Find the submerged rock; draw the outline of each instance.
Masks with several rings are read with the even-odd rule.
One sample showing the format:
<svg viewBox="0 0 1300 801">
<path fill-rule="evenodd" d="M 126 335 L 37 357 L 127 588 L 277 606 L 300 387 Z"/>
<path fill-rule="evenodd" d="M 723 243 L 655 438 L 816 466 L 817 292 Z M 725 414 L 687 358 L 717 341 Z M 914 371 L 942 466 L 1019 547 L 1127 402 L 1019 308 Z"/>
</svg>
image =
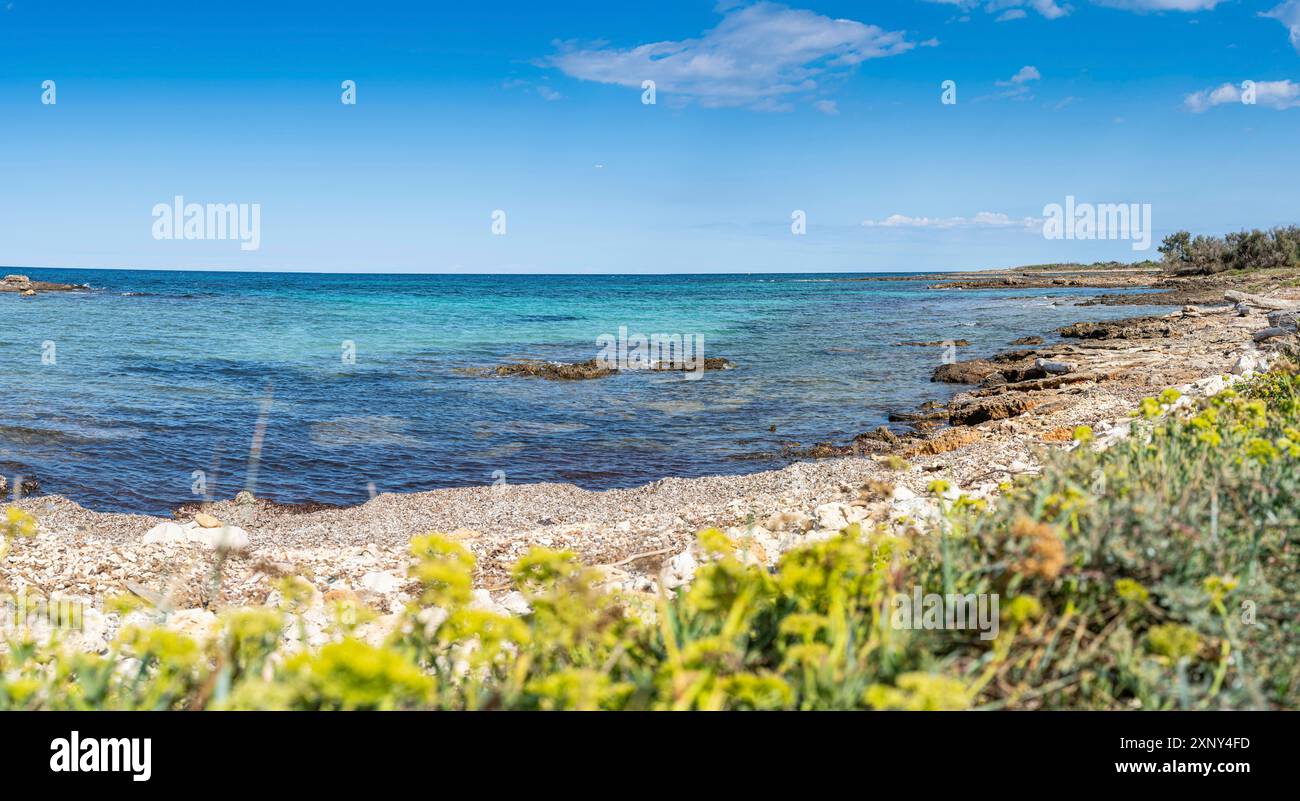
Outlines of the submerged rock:
<svg viewBox="0 0 1300 801">
<path fill-rule="evenodd" d="M 967 340 L 963 339 L 956 340 L 936 341 L 905 341 L 896 343 L 901 346 L 917 346 L 921 347 L 940 346 L 968 347 L 971 343 Z"/>
<path fill-rule="evenodd" d="M 471 375 L 505 377 L 520 376 L 559 381 L 587 380 L 611 376 L 621 371 L 611 367 L 604 361 L 593 358 L 582 362 L 571 363 L 536 360 L 524 360 L 501 365 L 493 368 L 469 368 L 460 371 Z M 626 370 L 629 372 L 695 372 L 698 368 L 707 371 L 731 369 L 734 365 L 725 358 L 709 357 L 702 360 L 702 366 L 656 364 L 647 368 Z"/>
<path fill-rule="evenodd" d="M 16 488 L 18 496 L 23 497 L 39 494 L 40 484 L 36 478 L 28 476 L 21 476 L 19 484 Z M 9 492 L 11 488 L 9 479 L 3 475 L 0 475 L 0 494 L 5 494 Z"/>
</svg>

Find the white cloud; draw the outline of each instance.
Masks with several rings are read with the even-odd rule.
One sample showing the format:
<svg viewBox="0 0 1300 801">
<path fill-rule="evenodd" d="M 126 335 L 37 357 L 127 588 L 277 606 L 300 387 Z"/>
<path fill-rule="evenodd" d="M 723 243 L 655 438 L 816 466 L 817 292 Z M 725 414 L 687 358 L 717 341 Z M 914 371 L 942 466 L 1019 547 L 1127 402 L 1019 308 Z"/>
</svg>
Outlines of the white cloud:
<svg viewBox="0 0 1300 801">
<path fill-rule="evenodd" d="M 1255 104 L 1279 110 L 1300 107 L 1300 84 L 1287 80 L 1275 81 L 1255 82 Z M 1238 103 L 1242 102 L 1243 88 L 1236 85 L 1226 83 L 1216 88 L 1208 89 L 1187 95 L 1184 99 L 1184 106 L 1194 113 L 1200 113 L 1219 105 Z"/>
<path fill-rule="evenodd" d="M 839 115 L 839 110 L 836 101 L 823 99 L 813 103 L 815 109 L 829 115 Z"/>
<path fill-rule="evenodd" d="M 954 217 L 940 218 L 916 217 L 899 214 L 894 214 L 882 220 L 864 220 L 862 225 L 866 227 L 891 228 L 917 228 L 940 229 L 973 228 L 1032 228 L 1042 224 L 1042 219 L 1028 217 L 1015 220 L 1004 213 L 980 212 L 972 217 Z"/>
<path fill-rule="evenodd" d="M 1022 8 L 1026 7 L 1031 8 L 1047 19 L 1055 19 L 1066 16 L 1069 12 L 1068 7 L 1063 7 L 1053 0 L 926 0 L 930 2 L 956 6 L 965 11 L 982 6 L 987 14 L 1000 13 L 998 21 L 1022 18 L 1026 15 Z"/>
<path fill-rule="evenodd" d="M 1092 0 L 1096 4 L 1109 7 L 1138 12 L 1155 11 L 1171 11 L 1194 12 L 1213 9 L 1226 0 Z"/>
<path fill-rule="evenodd" d="M 1023 8 L 1031 8 L 1047 19 L 1056 19 L 1069 15 L 1071 8 L 1067 5 L 1062 5 L 1053 0 L 926 0 L 930 2 L 956 6 L 963 10 L 970 10 L 981 6 L 989 14 L 998 13 L 997 22 L 1023 18 L 1027 15 Z M 1213 9 L 1227 0 L 1091 0 L 1095 4 L 1135 12 L 1170 11 L 1193 12 Z M 1296 3 L 1300 0 L 1287 0 L 1291 3 Z"/>
<path fill-rule="evenodd" d="M 1022 85 L 1028 82 L 1041 79 L 1041 73 L 1033 66 L 1024 66 L 1007 81 L 998 81 L 995 85 L 1004 86 Z"/>
<path fill-rule="evenodd" d="M 1288 28 L 1290 43 L 1300 53 L 1300 0 L 1286 0 L 1268 12 L 1263 12 L 1261 16 L 1276 19 Z"/>
<path fill-rule="evenodd" d="M 682 101 L 695 101 L 710 107 L 746 107 L 761 110 L 789 110 L 791 97 L 812 93 L 824 79 L 842 76 L 864 61 L 901 54 L 916 46 L 900 31 L 887 31 L 877 26 L 846 19 L 836 19 L 766 1 L 725 10 L 721 23 L 696 38 L 648 43 L 628 48 L 562 43 L 558 52 L 545 62 L 573 78 L 640 89 L 643 81 L 655 80 L 657 93 Z"/>
<path fill-rule="evenodd" d="M 1025 66 L 1007 80 L 996 81 L 995 85 L 1007 89 L 996 96 L 1023 100 L 1033 98 L 1030 94 L 1030 83 L 1041 79 L 1041 75 L 1035 66 Z M 977 98 L 979 102 L 992 96 L 985 96 Z"/>
</svg>

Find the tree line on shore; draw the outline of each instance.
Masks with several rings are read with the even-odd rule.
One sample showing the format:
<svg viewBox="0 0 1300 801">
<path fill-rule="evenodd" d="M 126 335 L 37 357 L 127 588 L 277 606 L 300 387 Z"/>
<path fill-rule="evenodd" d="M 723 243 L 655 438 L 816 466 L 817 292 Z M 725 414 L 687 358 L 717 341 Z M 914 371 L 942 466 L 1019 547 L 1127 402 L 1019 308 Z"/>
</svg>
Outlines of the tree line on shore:
<svg viewBox="0 0 1300 801">
<path fill-rule="evenodd" d="M 1234 270 L 1300 267 L 1300 225 L 1276 227 L 1266 231 L 1258 229 L 1230 233 L 1223 237 L 1200 235 L 1193 236 L 1189 231 L 1179 231 L 1164 238 L 1159 250 L 1164 268 L 1173 273 L 1183 275 L 1205 275 Z"/>
</svg>

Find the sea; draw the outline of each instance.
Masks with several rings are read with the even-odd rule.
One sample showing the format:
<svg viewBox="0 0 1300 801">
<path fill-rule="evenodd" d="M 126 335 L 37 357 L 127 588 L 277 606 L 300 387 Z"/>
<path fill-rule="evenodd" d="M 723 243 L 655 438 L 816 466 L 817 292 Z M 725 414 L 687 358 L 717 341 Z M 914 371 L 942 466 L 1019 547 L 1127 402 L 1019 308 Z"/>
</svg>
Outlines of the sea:
<svg viewBox="0 0 1300 801">
<path fill-rule="evenodd" d="M 970 341 L 958 358 L 989 356 L 1027 335 L 1046 335 L 1069 323 L 1169 311 L 1168 306 L 1076 306 L 1099 289 L 933 290 L 903 274 L 758 274 L 660 275 L 427 275 L 40 269 L 8 266 L 0 271 L 89 287 L 81 292 L 0 295 L 0 473 L 36 477 L 42 493 L 64 495 L 94 510 L 162 514 L 194 500 L 229 498 L 242 489 L 285 503 L 355 504 L 378 493 L 537 482 L 566 482 L 592 489 L 636 486 L 665 477 L 746 473 L 782 467 L 793 443 L 846 442 L 927 401 L 943 401 L 963 388 L 929 381 L 946 349 L 899 345 L 904 341 Z M 584 382 L 485 376 L 475 370 L 521 359 L 578 362 L 594 358 L 622 328 L 623 336 L 680 335 L 702 344 L 703 356 L 727 358 L 734 368 L 698 373 L 634 370 Z"/>
</svg>

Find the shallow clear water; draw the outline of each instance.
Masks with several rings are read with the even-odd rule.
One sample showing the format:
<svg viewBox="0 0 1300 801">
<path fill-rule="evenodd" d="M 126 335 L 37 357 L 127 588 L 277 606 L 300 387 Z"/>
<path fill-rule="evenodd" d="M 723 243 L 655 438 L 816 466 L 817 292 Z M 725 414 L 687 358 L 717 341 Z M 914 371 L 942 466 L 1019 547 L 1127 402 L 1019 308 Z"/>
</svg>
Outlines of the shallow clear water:
<svg viewBox="0 0 1300 801">
<path fill-rule="evenodd" d="M 945 398 L 962 388 L 928 382 L 941 349 L 897 346 L 898 341 L 968 339 L 961 358 L 990 354 L 1017 338 L 1073 322 L 1166 311 L 1144 306 L 1074 308 L 1091 289 L 930 291 L 921 282 L 843 280 L 853 276 L 805 275 L 591 276 L 415 276 L 4 269 L 40 279 L 91 284 L 91 293 L 0 296 L 0 471 L 38 476 L 43 492 L 67 495 L 94 509 L 163 513 L 195 497 L 195 470 L 204 471 L 207 493 L 222 499 L 252 483 L 258 495 L 284 501 L 361 502 L 375 492 L 483 484 L 564 481 L 591 488 L 630 486 L 665 477 L 747 472 L 777 467 L 784 442 L 844 441 L 885 422 L 886 413 Z M 581 382 L 466 376 L 456 368 L 490 366 L 519 356 L 577 362 L 597 356 L 596 338 L 624 326 L 631 332 L 701 334 L 705 355 L 729 358 L 738 368 L 689 381 L 678 375 L 640 372 Z M 266 427 L 256 468 L 250 476 L 250 451 L 262 409 Z M 355 342 L 355 364 L 344 364 L 343 342 Z"/>
</svg>

